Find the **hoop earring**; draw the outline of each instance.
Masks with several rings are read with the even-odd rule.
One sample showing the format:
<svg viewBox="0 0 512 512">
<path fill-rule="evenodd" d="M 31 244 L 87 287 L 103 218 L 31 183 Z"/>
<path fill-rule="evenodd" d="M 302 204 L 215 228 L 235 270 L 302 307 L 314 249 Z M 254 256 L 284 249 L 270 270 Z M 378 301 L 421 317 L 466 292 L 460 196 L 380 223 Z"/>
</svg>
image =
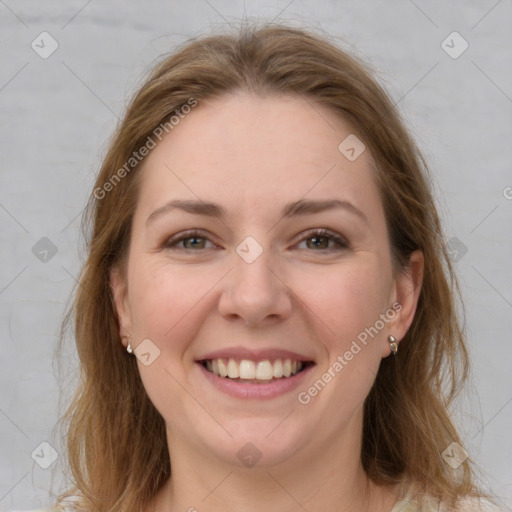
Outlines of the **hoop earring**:
<svg viewBox="0 0 512 512">
<path fill-rule="evenodd" d="M 129 341 L 126 348 L 126 351 L 130 354 L 134 353 L 133 352 L 133 350 Z M 127 335 L 122 335 L 122 338 L 125 339 L 129 338 L 129 336 Z"/>
<path fill-rule="evenodd" d="M 389 341 L 391 352 L 392 350 L 393 355 L 397 355 L 396 354 L 398 350 L 398 344 L 397 340 L 394 336 L 390 335 L 388 338 L 388 343 Z"/>
</svg>

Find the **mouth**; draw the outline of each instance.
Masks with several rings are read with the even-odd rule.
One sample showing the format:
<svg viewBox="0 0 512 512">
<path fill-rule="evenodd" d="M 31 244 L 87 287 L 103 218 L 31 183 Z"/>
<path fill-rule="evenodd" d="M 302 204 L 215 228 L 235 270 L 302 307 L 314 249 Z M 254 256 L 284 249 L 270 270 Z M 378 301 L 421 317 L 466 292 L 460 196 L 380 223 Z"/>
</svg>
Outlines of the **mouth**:
<svg viewBox="0 0 512 512">
<path fill-rule="evenodd" d="M 304 382 L 312 369 L 316 365 L 316 361 L 310 356 L 283 349 L 269 348 L 251 349 L 241 346 L 217 350 L 200 356 L 195 362 L 207 385 L 224 394 L 240 399 L 271 399 L 290 393 Z"/>
<path fill-rule="evenodd" d="M 268 384 L 274 382 L 292 378 L 314 365 L 314 361 L 302 361 L 290 358 L 261 359 L 263 360 L 228 358 L 221 357 L 217 358 L 207 359 L 196 361 L 201 364 L 206 371 L 213 375 L 230 381 L 248 384 Z"/>
</svg>

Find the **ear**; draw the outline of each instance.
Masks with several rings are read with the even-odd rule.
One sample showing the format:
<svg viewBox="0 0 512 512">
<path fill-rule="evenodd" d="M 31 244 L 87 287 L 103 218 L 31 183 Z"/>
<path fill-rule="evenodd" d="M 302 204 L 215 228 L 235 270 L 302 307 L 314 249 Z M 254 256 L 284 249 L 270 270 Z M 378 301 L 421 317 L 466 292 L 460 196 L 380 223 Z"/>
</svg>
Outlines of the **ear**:
<svg viewBox="0 0 512 512">
<path fill-rule="evenodd" d="M 114 308 L 120 328 L 120 337 L 127 335 L 129 336 L 132 330 L 132 326 L 131 311 L 129 305 L 127 285 L 126 280 L 119 268 L 113 268 L 110 273 L 110 281 L 109 281 Z M 122 338 L 122 344 L 126 347 L 128 343 L 128 338 Z"/>
<path fill-rule="evenodd" d="M 393 303 L 398 307 L 393 306 L 397 314 L 393 320 L 388 323 L 388 335 L 392 335 L 400 342 L 404 337 L 413 321 L 417 306 L 423 280 L 424 266 L 424 258 L 422 250 L 417 250 L 412 253 L 408 262 L 400 274 L 396 276 L 393 295 L 394 297 Z M 386 342 L 383 357 L 387 357 L 391 352 L 389 345 Z"/>
</svg>

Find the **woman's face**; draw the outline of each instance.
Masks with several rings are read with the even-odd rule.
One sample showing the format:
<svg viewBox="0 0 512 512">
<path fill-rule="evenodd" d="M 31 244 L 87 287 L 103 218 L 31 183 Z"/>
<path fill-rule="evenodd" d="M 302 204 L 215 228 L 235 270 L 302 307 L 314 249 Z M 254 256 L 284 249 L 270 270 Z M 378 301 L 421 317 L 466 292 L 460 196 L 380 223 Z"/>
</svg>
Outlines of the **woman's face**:
<svg viewBox="0 0 512 512">
<path fill-rule="evenodd" d="M 123 334 L 128 332 L 147 394 L 166 422 L 171 453 L 186 449 L 230 464 L 261 465 L 309 458 L 322 450 L 331 449 L 341 439 L 358 452 L 363 403 L 372 385 L 382 358 L 390 354 L 388 335 L 402 339 L 413 317 L 418 291 L 412 276 L 393 272 L 384 213 L 375 181 L 372 156 L 354 136 L 351 126 L 327 109 L 298 97 L 277 96 L 261 97 L 240 93 L 197 105 L 150 153 L 143 163 L 140 194 L 133 221 L 131 243 L 125 274 L 113 272 L 111 281 Z"/>
</svg>

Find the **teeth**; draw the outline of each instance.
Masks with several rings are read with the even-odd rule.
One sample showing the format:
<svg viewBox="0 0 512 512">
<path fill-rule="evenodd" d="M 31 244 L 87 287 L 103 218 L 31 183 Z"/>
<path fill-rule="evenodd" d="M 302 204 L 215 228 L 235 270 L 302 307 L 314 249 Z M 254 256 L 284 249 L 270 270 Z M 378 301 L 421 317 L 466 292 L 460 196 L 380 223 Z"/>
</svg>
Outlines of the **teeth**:
<svg viewBox="0 0 512 512">
<path fill-rule="evenodd" d="M 228 375 L 228 371 L 226 366 L 223 360 L 222 359 L 218 359 L 218 364 L 219 374 L 221 377 L 225 377 Z"/>
<path fill-rule="evenodd" d="M 240 373 L 239 366 L 233 359 L 229 359 L 227 370 L 227 374 L 229 378 L 238 378 L 240 377 Z"/>
<path fill-rule="evenodd" d="M 276 378 L 281 378 L 283 375 L 283 365 L 282 360 L 279 359 L 275 361 L 273 367 L 273 377 Z"/>
<path fill-rule="evenodd" d="M 291 374 L 291 361 L 288 359 L 287 358 L 284 362 L 283 367 L 283 374 L 285 377 L 289 377 Z"/>
<path fill-rule="evenodd" d="M 258 362 L 256 367 L 255 378 L 261 380 L 271 380 L 273 377 L 273 368 L 270 361 L 267 360 Z"/>
<path fill-rule="evenodd" d="M 239 375 L 241 379 L 255 379 L 256 377 L 256 371 L 255 364 L 253 361 L 249 360 L 243 360 L 240 362 L 239 369 Z"/>
<path fill-rule="evenodd" d="M 227 359 L 220 358 L 206 361 L 207 370 L 216 375 L 224 378 L 250 380 L 255 380 L 269 381 L 275 379 L 292 376 L 302 370 L 303 366 L 302 362 L 297 361 L 277 359 L 272 362 L 269 360 L 255 361 L 244 359 L 239 362 L 232 358 Z"/>
</svg>

